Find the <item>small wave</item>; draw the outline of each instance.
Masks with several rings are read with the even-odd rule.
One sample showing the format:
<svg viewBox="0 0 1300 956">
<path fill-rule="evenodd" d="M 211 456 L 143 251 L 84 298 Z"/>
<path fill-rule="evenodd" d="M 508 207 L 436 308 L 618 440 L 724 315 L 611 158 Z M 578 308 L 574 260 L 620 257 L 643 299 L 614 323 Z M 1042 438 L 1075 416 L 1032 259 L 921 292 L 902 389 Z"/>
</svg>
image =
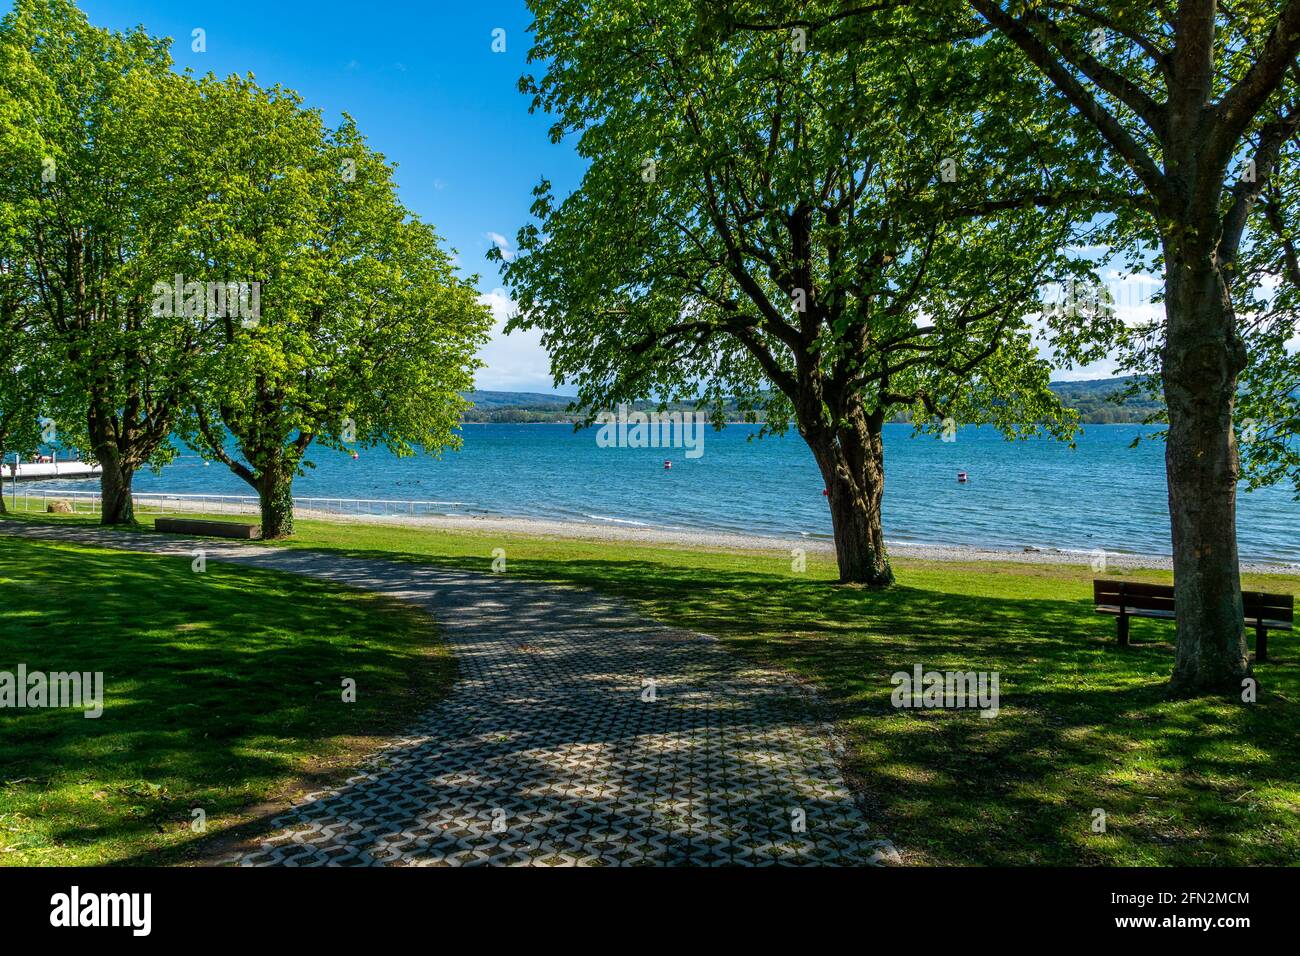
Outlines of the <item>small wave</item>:
<svg viewBox="0 0 1300 956">
<path fill-rule="evenodd" d="M 623 519 L 600 515 L 588 514 L 584 513 L 584 517 L 594 520 L 644 527 L 651 527 L 651 523 L 629 519 Z"/>
</svg>

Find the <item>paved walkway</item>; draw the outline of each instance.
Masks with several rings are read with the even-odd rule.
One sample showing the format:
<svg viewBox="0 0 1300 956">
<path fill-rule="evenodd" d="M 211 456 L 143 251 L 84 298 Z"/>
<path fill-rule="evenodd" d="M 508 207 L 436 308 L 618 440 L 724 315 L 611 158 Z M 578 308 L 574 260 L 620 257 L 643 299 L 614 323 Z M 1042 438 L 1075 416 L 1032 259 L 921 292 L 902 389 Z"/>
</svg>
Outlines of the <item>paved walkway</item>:
<svg viewBox="0 0 1300 956">
<path fill-rule="evenodd" d="M 201 546 L 208 559 L 322 578 L 414 603 L 434 615 L 460 666 L 460 678 L 450 695 L 368 760 L 340 787 L 312 794 L 273 821 L 260 845 L 228 861 L 243 865 L 684 865 L 856 864 L 894 857 L 892 846 L 871 834 L 830 753 L 834 744 L 795 691 L 773 674 L 755 671 L 708 636 L 650 623 L 622 603 L 585 591 L 510 578 L 304 551 L 137 534 L 0 522 L 0 532 L 185 557 Z"/>
</svg>

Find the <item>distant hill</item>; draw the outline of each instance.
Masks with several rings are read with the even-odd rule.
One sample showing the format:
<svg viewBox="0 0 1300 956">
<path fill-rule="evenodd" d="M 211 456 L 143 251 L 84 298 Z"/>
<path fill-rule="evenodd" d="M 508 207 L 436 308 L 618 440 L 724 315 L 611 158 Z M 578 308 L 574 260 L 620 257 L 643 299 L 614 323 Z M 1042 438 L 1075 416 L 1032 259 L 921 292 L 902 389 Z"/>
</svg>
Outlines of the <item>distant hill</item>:
<svg viewBox="0 0 1300 956">
<path fill-rule="evenodd" d="M 546 393 L 474 390 L 464 394 L 475 405 L 464 413 L 463 421 L 470 423 L 532 423 L 571 422 L 575 417 L 564 411 L 573 397 Z"/>
<path fill-rule="evenodd" d="M 572 401 L 572 397 L 546 393 L 498 391 L 482 391 L 476 390 L 464 394 L 471 401 L 479 411 L 497 410 L 506 408 L 550 411 L 557 410 L 561 411 Z"/>
<path fill-rule="evenodd" d="M 1054 382 L 1050 386 L 1064 404 L 1079 411 L 1081 419 L 1085 424 L 1129 423 L 1145 421 L 1149 419 L 1164 420 L 1164 408 L 1162 403 L 1152 401 L 1144 396 L 1131 397 L 1120 405 L 1112 399 L 1131 385 L 1135 379 L 1134 375 L 1106 379 L 1065 382 Z"/>
<path fill-rule="evenodd" d="M 574 397 L 550 393 L 519 392 L 476 390 L 465 394 L 475 405 L 465 413 L 464 421 L 471 423 L 572 423 L 578 416 L 565 410 Z M 1078 409 L 1085 424 L 1142 422 L 1152 415 L 1163 418 L 1161 406 L 1143 398 L 1131 399 L 1123 405 L 1114 403 L 1112 397 L 1124 390 L 1132 381 L 1132 376 L 1105 379 L 1052 383 L 1051 387 L 1066 405 Z M 632 409 L 651 410 L 658 408 L 655 402 L 639 402 L 630 404 Z M 669 404 L 670 411 L 690 408 L 682 403 Z"/>
<path fill-rule="evenodd" d="M 474 423 L 528 423 L 575 422 L 580 416 L 565 410 L 575 397 L 548 393 L 473 391 L 464 394 L 476 405 L 464 414 L 464 421 Z M 631 410 L 653 411 L 659 407 L 657 402 L 644 401 L 627 404 Z M 693 406 L 686 403 L 669 403 L 667 409 L 672 410 L 693 410 Z"/>
</svg>

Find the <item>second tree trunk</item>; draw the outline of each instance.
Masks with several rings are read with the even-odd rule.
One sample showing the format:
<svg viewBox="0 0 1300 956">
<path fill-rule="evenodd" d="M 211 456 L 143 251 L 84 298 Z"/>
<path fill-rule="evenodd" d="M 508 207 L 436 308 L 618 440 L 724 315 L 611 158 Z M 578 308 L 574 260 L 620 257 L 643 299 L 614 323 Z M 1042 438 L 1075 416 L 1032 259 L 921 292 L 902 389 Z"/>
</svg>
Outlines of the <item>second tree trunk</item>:
<svg viewBox="0 0 1300 956">
<path fill-rule="evenodd" d="M 884 484 L 883 447 L 880 416 L 864 417 L 860 414 L 852 417 L 846 426 L 808 434 L 808 440 L 825 481 L 841 582 L 883 587 L 893 584 L 894 577 L 888 559 L 881 518 Z"/>
<path fill-rule="evenodd" d="M 134 469 L 121 465 L 118 455 L 110 453 L 99 453 L 98 457 L 101 464 L 101 524 L 106 525 L 128 525 L 134 523 L 132 488 Z"/>
<path fill-rule="evenodd" d="M 1244 351 L 1233 327 L 1230 302 L 1209 254 L 1196 257 L 1167 256 L 1167 339 L 1161 362 L 1169 422 L 1166 446 L 1166 464 L 1174 566 L 1177 639 L 1173 686 L 1183 692 L 1239 692 L 1248 672 L 1235 524 L 1235 506 L 1239 467 L 1232 417 L 1239 371 L 1244 364 Z"/>
<path fill-rule="evenodd" d="M 278 468 L 272 468 L 264 472 L 258 485 L 262 533 L 264 539 L 291 537 L 294 532 L 294 509 L 292 495 L 292 480 Z"/>
</svg>

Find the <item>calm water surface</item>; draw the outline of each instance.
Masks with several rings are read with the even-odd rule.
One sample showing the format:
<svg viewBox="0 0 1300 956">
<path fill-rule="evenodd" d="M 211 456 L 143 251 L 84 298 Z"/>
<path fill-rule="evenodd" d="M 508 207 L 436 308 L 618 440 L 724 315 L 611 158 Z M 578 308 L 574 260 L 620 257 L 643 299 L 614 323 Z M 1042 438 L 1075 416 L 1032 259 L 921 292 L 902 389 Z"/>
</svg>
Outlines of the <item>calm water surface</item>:
<svg viewBox="0 0 1300 956">
<path fill-rule="evenodd" d="M 821 480 L 809 450 L 797 436 L 748 440 L 757 428 L 740 425 L 706 433 L 703 456 L 689 460 L 682 449 L 598 448 L 594 429 L 576 433 L 568 425 L 466 425 L 463 451 L 400 459 L 378 450 L 362 450 L 358 459 L 323 449 L 313 453 L 316 466 L 295 482 L 296 495 L 431 500 L 446 514 L 540 517 L 683 529 L 731 531 L 785 537 L 829 537 L 831 528 Z M 1045 439 L 1011 443 L 989 428 L 963 427 L 953 442 L 914 436 L 909 425 L 886 425 L 885 535 L 894 542 L 1075 549 L 1164 554 L 1170 552 L 1162 443 L 1148 440 L 1130 449 L 1131 440 L 1150 431 L 1139 425 L 1089 426 L 1074 447 Z M 1300 562 L 1300 506 L 1285 487 L 1239 495 L 1239 543 L 1243 559 Z M 136 490 L 248 495 L 250 489 L 218 463 L 207 466 L 190 452 L 158 475 L 143 473 L 136 479 Z M 61 486 L 96 487 L 94 482 L 66 482 Z M 956 482 L 957 471 L 969 472 L 969 483 Z"/>
</svg>

